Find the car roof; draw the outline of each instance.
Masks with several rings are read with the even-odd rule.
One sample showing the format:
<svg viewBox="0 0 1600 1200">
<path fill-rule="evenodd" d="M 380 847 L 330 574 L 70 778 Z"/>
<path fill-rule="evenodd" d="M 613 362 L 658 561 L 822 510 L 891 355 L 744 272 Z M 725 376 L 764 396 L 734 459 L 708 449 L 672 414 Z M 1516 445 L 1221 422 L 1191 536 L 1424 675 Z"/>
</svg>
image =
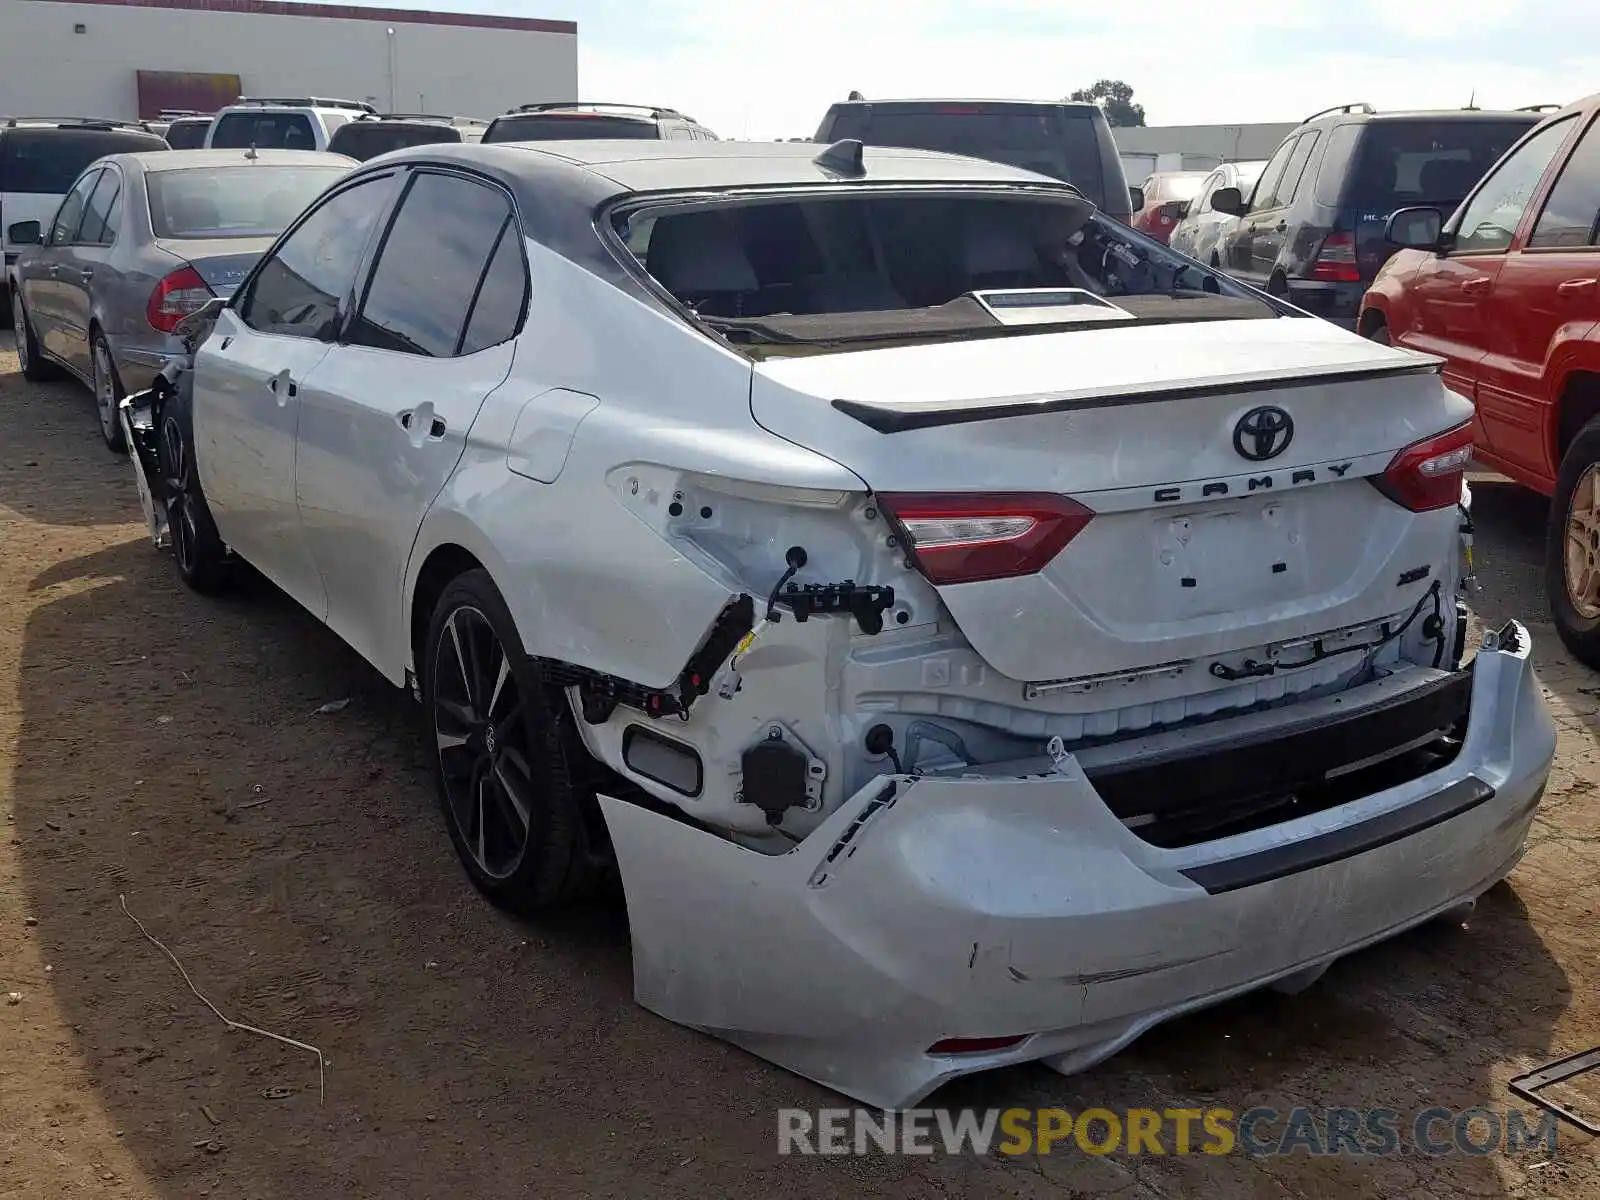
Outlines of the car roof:
<svg viewBox="0 0 1600 1200">
<path fill-rule="evenodd" d="M 831 107 L 916 106 L 935 104 L 951 104 L 1009 106 L 1040 106 L 1074 108 L 1099 108 L 1095 103 L 1082 101 L 1003 98 L 958 97 L 904 97 L 891 99 L 835 101 Z"/>
<path fill-rule="evenodd" d="M 399 150 L 380 157 L 383 162 L 427 159 L 461 161 L 528 182 L 542 174 L 584 176 L 593 182 L 582 191 L 617 193 L 819 184 L 836 180 L 838 175 L 814 161 L 826 146 L 816 143 L 654 141 L 640 138 L 547 142 L 503 142 L 488 144 L 438 144 Z M 1066 187 L 1058 181 L 1013 166 L 951 154 L 895 147 L 864 147 L 862 183 L 927 183 L 931 182 L 1051 185 Z"/>
<path fill-rule="evenodd" d="M 311 166 L 358 165 L 356 160 L 340 154 L 318 151 L 272 149 L 255 150 L 253 159 L 245 149 L 190 149 L 126 153 L 107 156 L 111 160 L 134 165 L 148 173 L 232 165 L 243 167 L 252 165 Z"/>
<path fill-rule="evenodd" d="M 1463 122 L 1502 122 L 1508 119 L 1526 121 L 1531 126 L 1544 118 L 1541 114 L 1511 110 L 1411 110 L 1359 113 L 1325 114 L 1305 124 L 1315 124 L 1333 121 L 1353 121 L 1363 123 L 1382 123 L 1417 120 Z"/>
</svg>

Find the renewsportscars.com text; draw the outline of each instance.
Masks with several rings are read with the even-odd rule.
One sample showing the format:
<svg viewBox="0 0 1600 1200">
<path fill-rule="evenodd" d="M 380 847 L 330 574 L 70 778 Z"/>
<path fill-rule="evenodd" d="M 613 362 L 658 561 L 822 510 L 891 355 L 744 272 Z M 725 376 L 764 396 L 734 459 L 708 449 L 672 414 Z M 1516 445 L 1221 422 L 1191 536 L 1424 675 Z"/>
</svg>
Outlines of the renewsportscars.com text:
<svg viewBox="0 0 1600 1200">
<path fill-rule="evenodd" d="M 1557 1119 L 1546 1111 L 1430 1108 L 1409 1115 L 1391 1109 L 1253 1107 L 1240 1113 L 1224 1108 L 1111 1109 L 1091 1108 L 1075 1113 L 1059 1108 L 988 1110 L 915 1109 L 896 1113 L 856 1108 L 778 1110 L 778 1154 L 864 1155 L 869 1154 L 1027 1155 L 1048 1153 L 1271 1156 L 1298 1153 L 1311 1155 L 1388 1156 L 1405 1154 L 1479 1156 L 1540 1148 L 1552 1154 L 1557 1150 Z"/>
</svg>

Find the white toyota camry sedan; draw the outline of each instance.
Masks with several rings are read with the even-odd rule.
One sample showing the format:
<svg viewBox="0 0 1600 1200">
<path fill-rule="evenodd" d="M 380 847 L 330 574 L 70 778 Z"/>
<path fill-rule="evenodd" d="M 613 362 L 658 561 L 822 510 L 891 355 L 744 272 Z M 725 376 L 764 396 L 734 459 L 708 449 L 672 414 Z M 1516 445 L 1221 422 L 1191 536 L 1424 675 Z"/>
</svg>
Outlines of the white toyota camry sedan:
<svg viewBox="0 0 1600 1200">
<path fill-rule="evenodd" d="M 874 1105 L 909 1106 L 950 1077 L 1023 1060 L 1075 1071 L 1109 1056 L 1155 1023 L 1257 986 L 1304 987 L 1340 956 L 1471 903 L 1517 863 L 1551 763 L 1555 739 L 1517 622 L 1488 632 L 1469 654 L 1462 601 L 1471 405 L 1442 386 L 1438 362 L 1360 339 L 1199 266 L 1105 217 L 1068 184 L 973 159 L 857 145 L 608 142 L 421 147 L 375 158 L 328 190 L 288 229 L 232 298 L 196 315 L 192 367 L 124 404 L 153 527 L 195 589 L 224 587 L 235 559 L 255 567 L 425 705 L 445 824 L 471 880 L 495 902 L 524 909 L 576 897 L 618 873 L 628 902 L 638 1001 Z"/>
</svg>

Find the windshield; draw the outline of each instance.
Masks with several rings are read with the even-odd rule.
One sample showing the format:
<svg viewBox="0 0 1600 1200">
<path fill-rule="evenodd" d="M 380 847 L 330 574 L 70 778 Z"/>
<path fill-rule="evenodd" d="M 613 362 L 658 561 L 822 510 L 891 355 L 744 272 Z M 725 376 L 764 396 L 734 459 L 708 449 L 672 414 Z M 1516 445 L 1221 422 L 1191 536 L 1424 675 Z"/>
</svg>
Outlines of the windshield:
<svg viewBox="0 0 1600 1200">
<path fill-rule="evenodd" d="M 860 134 L 840 132 L 836 136 L 859 136 L 864 143 L 954 153 L 1004 163 L 1070 182 L 1098 202 L 1103 196 L 1104 185 L 1098 137 L 1092 114 L 1077 115 L 1078 111 L 1046 105 L 989 106 L 950 104 L 893 107 L 870 104 Z"/>
<path fill-rule="evenodd" d="M 329 151 L 364 161 L 392 150 L 421 145 L 461 141 L 461 136 L 454 127 L 436 124 L 407 123 L 353 122 L 341 127 L 333 136 L 328 147 Z"/>
<path fill-rule="evenodd" d="M 257 162 L 213 168 L 194 168 L 150 173 L 146 178 L 152 229 L 158 238 L 268 237 L 282 232 L 319 193 L 346 173 L 347 167 L 270 165 Z"/>
<path fill-rule="evenodd" d="M 484 138 L 485 142 L 608 139 L 659 139 L 659 129 L 652 120 L 583 113 L 569 113 L 556 115 L 519 115 L 497 118 Z"/>
<path fill-rule="evenodd" d="M 959 193 L 901 193 L 865 190 L 849 196 L 635 207 L 613 218 L 618 235 L 651 276 L 685 306 L 733 340 L 772 345 L 859 343 L 864 340 L 946 338 L 1017 332 L 1016 328 L 1107 319 L 1160 322 L 1276 316 L 1278 311 L 1250 291 L 1103 216 L 1081 197 L 1064 194 L 1048 197 L 972 189 Z M 1049 288 L 1050 302 L 976 296 L 972 293 Z"/>
<path fill-rule="evenodd" d="M 1430 205 L 1448 212 L 1458 205 L 1474 185 L 1517 139 L 1537 121 L 1534 117 L 1518 120 L 1388 120 L 1369 123 L 1363 136 L 1359 161 L 1344 199 L 1345 204 L 1385 215 L 1400 207 Z"/>
<path fill-rule="evenodd" d="M 74 129 L 70 128 L 29 129 L 11 129 L 0 141 L 0 192 L 66 195 L 77 178 L 91 162 L 105 155 L 167 149 L 165 141 L 150 133 Z"/>
</svg>

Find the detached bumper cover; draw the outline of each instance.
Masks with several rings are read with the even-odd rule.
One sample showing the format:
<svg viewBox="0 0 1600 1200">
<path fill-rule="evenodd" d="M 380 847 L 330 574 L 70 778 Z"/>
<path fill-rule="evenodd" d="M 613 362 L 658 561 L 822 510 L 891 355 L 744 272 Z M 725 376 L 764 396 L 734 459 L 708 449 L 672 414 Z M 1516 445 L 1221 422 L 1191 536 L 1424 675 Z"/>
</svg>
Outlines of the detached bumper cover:
<svg viewBox="0 0 1600 1200">
<path fill-rule="evenodd" d="M 601 797 L 623 875 L 631 923 L 637 1000 L 662 1016 L 709 1032 L 870 1105 L 910 1107 L 948 1079 L 1013 1062 L 1040 1060 L 1064 1073 L 1088 1068 L 1163 1020 L 1279 980 L 1311 978 L 1334 960 L 1474 898 L 1508 873 L 1519 858 L 1553 758 L 1555 733 L 1529 662 L 1530 639 L 1519 626 L 1515 650 L 1482 650 L 1472 672 L 1471 719 L 1459 755 L 1435 772 L 1312 815 L 1181 848 L 1165 849 L 1139 839 L 1115 816 L 1072 757 L 1040 775 L 1004 778 L 883 777 L 860 791 L 790 854 L 765 856 L 633 804 Z M 1002 1051 L 932 1056 L 928 1048 L 949 1038 L 1005 1038 L 1027 1037 Z"/>
</svg>

